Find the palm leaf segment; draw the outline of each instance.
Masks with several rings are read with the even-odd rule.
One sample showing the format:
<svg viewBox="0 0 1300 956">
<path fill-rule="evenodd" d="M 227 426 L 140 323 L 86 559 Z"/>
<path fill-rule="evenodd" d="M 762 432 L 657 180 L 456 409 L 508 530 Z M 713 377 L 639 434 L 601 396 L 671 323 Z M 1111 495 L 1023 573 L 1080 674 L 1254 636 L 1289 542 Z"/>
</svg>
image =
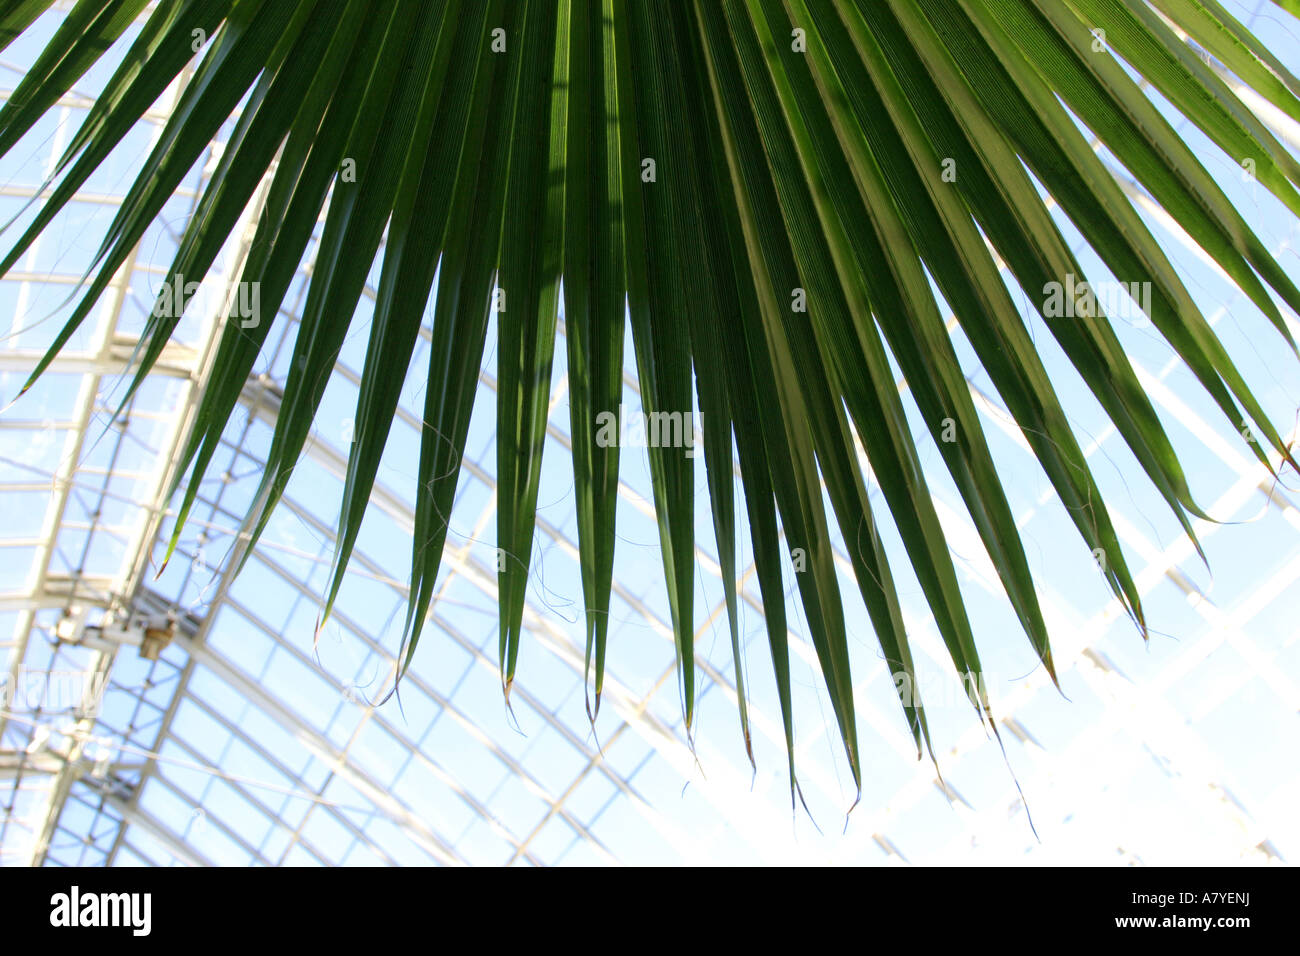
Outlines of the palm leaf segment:
<svg viewBox="0 0 1300 956">
<path fill-rule="evenodd" d="M 1140 86 L 1138 74 L 1298 215 L 1300 166 L 1229 89 L 1238 82 L 1300 122 L 1300 84 L 1215 0 L 431 0 L 177 0 L 154 8 L 57 165 L 46 204 L 0 265 L 6 272 L 179 73 L 194 72 L 98 250 L 85 290 L 34 379 L 76 329 L 179 182 L 230 117 L 239 118 L 169 271 L 201 279 L 252 198 L 265 190 L 242 281 L 259 283 L 263 315 L 276 316 L 323 209 L 325 221 L 264 478 L 247 526 L 254 541 L 289 481 L 381 242 L 382 263 L 325 611 L 328 615 L 352 552 L 430 295 L 432 345 L 419 467 L 406 662 L 420 637 L 438 573 L 491 313 L 497 320 L 500 655 L 507 694 L 519 651 L 556 329 L 563 308 L 589 677 L 598 710 L 606 656 L 620 450 L 597 435 L 602 414 L 618 414 L 627 326 L 646 413 L 701 413 L 705 467 L 733 646 L 738 652 L 733 438 L 794 778 L 789 665 L 781 567 L 796 552 L 796 584 L 855 781 L 861 781 L 843 601 L 831 548 L 834 521 L 849 550 L 857 585 L 892 673 L 914 676 L 897 594 L 868 497 L 860 444 L 974 708 L 993 727 L 974 638 L 889 358 L 896 362 L 1037 655 L 1051 673 L 1052 657 L 1029 566 L 939 304 L 946 301 L 971 346 L 1127 612 L 1145 630 L 1140 598 L 1101 496 L 1013 297 L 1021 288 L 1188 534 L 1199 509 L 1169 440 L 1105 316 L 1059 318 L 1038 291 L 1083 273 L 1046 206 L 1050 196 L 1116 277 L 1151 289 L 1149 317 L 1232 423 L 1250 423 L 1258 458 L 1293 460 L 1134 206 L 1089 143 L 1095 136 L 1293 344 L 1275 299 L 1300 310 L 1300 293 Z M 79 0 L 0 113 L 0 152 L 7 151 L 146 10 L 146 0 Z M 651 447 L 649 457 L 688 730 L 695 702 L 693 636 L 694 462 L 683 448 Z M 226 323 L 173 492 L 184 489 L 172 547 L 271 324 Z M 157 309 L 140 342 L 133 392 L 161 352 L 180 316 Z M 0 46 L 24 31 L 51 3 L 21 0 L 0 6 Z M 929 740 L 921 702 L 905 691 L 900 700 L 920 753 Z"/>
</svg>

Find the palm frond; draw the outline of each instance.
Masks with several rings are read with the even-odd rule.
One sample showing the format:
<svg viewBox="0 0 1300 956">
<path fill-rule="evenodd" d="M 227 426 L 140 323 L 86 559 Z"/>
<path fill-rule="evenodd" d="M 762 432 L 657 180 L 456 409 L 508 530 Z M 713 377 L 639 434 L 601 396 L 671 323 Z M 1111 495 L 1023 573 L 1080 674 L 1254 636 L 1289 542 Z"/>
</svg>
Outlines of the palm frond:
<svg viewBox="0 0 1300 956">
<path fill-rule="evenodd" d="M 867 484 L 874 480 L 975 712 L 997 732 L 973 629 L 922 461 L 937 448 L 1035 654 L 1055 680 L 1050 642 L 1024 546 L 945 317 L 947 307 L 1123 606 L 1143 633 L 1147 621 L 1113 521 L 1016 297 L 1024 294 L 1185 532 L 1203 517 L 1171 441 L 1105 313 L 1058 315 L 1047 290 L 1088 281 L 1048 206 L 1054 204 L 1116 278 L 1151 289 L 1149 319 L 1236 430 L 1248 424 L 1254 453 L 1270 469 L 1296 461 L 1135 206 L 1135 195 L 1161 208 L 1224 272 L 1295 351 L 1285 312 L 1300 311 L 1300 292 L 1141 83 L 1145 83 L 1297 215 L 1300 164 L 1238 94 L 1243 89 L 1300 122 L 1300 82 L 1216 0 L 187 0 L 148 7 L 142 0 L 77 0 L 0 112 L 0 155 L 7 154 L 107 51 L 133 40 L 51 174 L 48 197 L 0 263 L 7 273 L 166 90 L 184 76 L 176 103 L 98 248 L 81 293 L 29 385 L 68 342 L 184 177 L 227 123 L 234 126 L 167 273 L 200 282 L 250 205 L 258 218 L 240 282 L 258 284 L 262 322 L 226 322 L 170 494 L 181 496 L 169 556 L 322 214 L 324 219 L 263 479 L 247 521 L 241 563 L 268 523 L 300 458 L 376 256 L 382 257 L 324 612 L 328 617 L 355 546 L 430 300 L 432 339 L 418 469 L 405 664 L 415 652 L 435 591 L 488 332 L 496 315 L 500 663 L 508 696 L 521 645 L 557 329 L 563 313 L 591 719 L 599 712 L 607 653 L 620 453 L 600 432 L 619 413 L 627 327 L 646 414 L 702 417 L 704 467 L 736 670 L 742 734 L 749 740 L 738 614 L 736 473 L 740 476 L 795 789 L 790 667 L 782 565 L 790 553 L 806 621 L 855 781 L 862 785 L 845 610 L 832 544 L 844 540 L 862 597 L 920 754 L 930 743 L 896 586 Z M 688 734 L 696 705 L 694 630 L 695 468 L 693 448 L 651 443 L 649 463 Z M 157 307 L 142 335 L 124 407 L 158 359 L 182 315 Z M 0 6 L 0 49 L 31 27 L 51 4 L 24 0 Z M 912 430 L 894 363 L 929 434 Z"/>
</svg>

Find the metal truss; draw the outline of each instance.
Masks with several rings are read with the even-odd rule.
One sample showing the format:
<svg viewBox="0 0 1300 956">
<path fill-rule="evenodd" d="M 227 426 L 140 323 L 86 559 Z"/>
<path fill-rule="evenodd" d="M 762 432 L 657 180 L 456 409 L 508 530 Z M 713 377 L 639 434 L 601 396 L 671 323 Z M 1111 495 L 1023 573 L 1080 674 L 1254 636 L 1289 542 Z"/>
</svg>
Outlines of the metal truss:
<svg viewBox="0 0 1300 956">
<path fill-rule="evenodd" d="M 600 725 L 586 724 L 581 610 L 564 602 L 577 560 L 576 532 L 562 502 L 563 476 L 545 477 L 526 615 L 526 658 L 506 712 L 496 666 L 493 429 L 472 429 L 429 632 L 396 697 L 389 699 L 398 651 L 392 617 L 408 594 L 391 542 L 408 547 L 414 508 L 398 455 L 376 484 L 364 533 L 333 619 L 320 636 L 310 627 L 333 551 L 333 517 L 351 435 L 328 418 L 354 394 L 360 377 L 345 348 L 304 463 L 243 577 L 232 574 L 250 485 L 259 478 L 312 259 L 309 253 L 224 441 L 171 565 L 157 573 L 173 514 L 165 496 L 221 327 L 206 315 L 165 351 L 149 384 L 120 417 L 112 416 L 143 311 L 177 240 L 177 226 L 158 224 L 115 278 L 84 341 L 54 360 L 41 389 L 0 418 L 0 497 L 41 517 L 6 516 L 0 539 L 0 572 L 0 648 L 9 696 L 0 712 L 0 865 L 196 865 L 706 862 L 713 860 L 878 862 L 1051 855 L 1027 827 L 1021 791 L 1042 802 L 1034 821 L 1066 842 L 1079 793 L 1097 787 L 1098 751 L 1114 750 L 1114 780 L 1135 780 L 1198 816 L 1227 859 L 1268 860 L 1300 852 L 1300 834 L 1278 809 L 1300 786 L 1296 772 L 1268 791 L 1228 765 L 1206 722 L 1249 690 L 1294 720 L 1300 709 L 1300 633 L 1277 609 L 1300 576 L 1300 512 L 1293 491 L 1274 482 L 1184 398 L 1177 369 L 1133 359 L 1156 404 L 1221 474 L 1210 513 L 1237 517 L 1255 512 L 1278 552 L 1260 554 L 1251 579 L 1224 598 L 1196 583 L 1191 545 L 1115 515 L 1151 613 L 1179 616 L 1183 645 L 1154 665 L 1126 649 L 1139 642 L 1102 589 L 1080 592 L 1045 556 L 1036 572 L 1064 686 L 1092 703 L 1073 716 L 1040 670 L 999 688 L 996 702 L 1014 778 L 999 748 L 958 705 L 935 708 L 948 734 L 937 748 L 944 776 L 916 756 L 864 620 L 854 671 L 870 781 L 845 835 L 792 825 L 780 716 L 760 677 L 765 643 L 752 561 L 740 572 L 758 771 L 746 763 L 734 723 L 735 686 L 717 560 L 703 543 L 696 550 L 703 610 L 696 630 L 703 732 L 692 743 L 681 728 L 670 625 L 660 595 L 649 479 L 632 461 L 624 466 L 610 664 Z M 852 802 L 815 685 L 816 661 L 791 598 L 791 645 L 801 677 L 796 728 L 801 791 L 817 818 Z M 77 270 L 60 269 L 50 232 L 2 284 L 19 330 L 74 290 Z M 939 510 L 978 608 L 1002 601 L 996 577 L 956 496 L 938 486 Z M 26 173 L 0 188 L 0 201 L 25 201 L 91 98 L 79 92 L 61 102 L 58 130 Z M 1004 437 L 1013 465 L 1029 465 L 1028 451 L 1007 413 L 973 373 L 970 387 L 989 431 Z M 924 670 L 941 671 L 947 657 L 922 601 L 906 599 L 904 610 Z M 12 332 L 0 356 L 0 383 L 22 378 L 43 351 L 42 331 Z M 549 466 L 562 473 L 569 448 L 564 375 L 557 375 L 547 436 Z M 1050 544 L 1054 502 L 1026 493 L 1021 524 Z M 404 396 L 390 444 L 400 448 L 420 434 L 419 404 Z M 235 283 L 246 252 L 241 228 L 216 267 L 218 283 Z M 1097 796 L 1095 829 L 1127 833 L 1122 806 Z M 1128 861 L 1162 861 L 1157 843 L 1097 848 Z M 207 182 L 199 169 L 176 197 L 181 222 Z M 480 373 L 478 421 L 494 401 L 491 354 Z M 1098 462 L 1118 453 L 1114 433 L 1099 431 L 1087 453 Z M 111 212 L 120 195 L 88 191 L 75 202 Z M 629 401 L 638 398 L 632 371 L 624 377 Z M 1226 532 L 1201 523 L 1202 541 Z M 428 354 L 427 328 L 413 367 Z"/>
</svg>

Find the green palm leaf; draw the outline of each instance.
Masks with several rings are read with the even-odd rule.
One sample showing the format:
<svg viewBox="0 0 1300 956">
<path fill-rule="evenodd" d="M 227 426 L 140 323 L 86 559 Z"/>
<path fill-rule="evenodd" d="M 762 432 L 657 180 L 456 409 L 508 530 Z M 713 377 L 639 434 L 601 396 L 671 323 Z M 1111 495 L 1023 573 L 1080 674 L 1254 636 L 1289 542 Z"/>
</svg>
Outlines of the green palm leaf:
<svg viewBox="0 0 1300 956">
<path fill-rule="evenodd" d="M 361 527 L 428 304 L 431 345 L 418 471 L 404 665 L 415 651 L 434 595 L 487 336 L 495 327 L 500 657 L 507 695 L 521 648 L 557 329 L 563 316 L 591 719 L 598 714 L 606 664 L 620 455 L 605 435 L 619 413 L 627 327 L 645 412 L 657 421 L 702 419 L 702 449 L 746 746 L 750 736 L 738 614 L 736 474 L 752 541 L 795 791 L 791 682 L 782 567 L 788 558 L 855 782 L 862 786 L 844 600 L 832 545 L 838 534 L 890 671 L 919 754 L 930 745 L 896 587 L 867 487 L 875 482 L 974 709 L 997 732 L 955 564 L 920 462 L 936 447 L 1036 655 L 1055 679 L 1049 638 L 1023 545 L 944 315 L 948 308 L 1105 575 L 1138 627 L 1148 623 L 1110 514 L 1014 295 L 1023 291 L 1184 531 L 1202 517 L 1173 446 L 1105 314 L 1061 317 L 1045 298 L 1052 284 L 1087 280 L 1046 203 L 1048 196 L 1118 279 L 1151 289 L 1149 318 L 1235 429 L 1248 423 L 1256 456 L 1271 469 L 1296 461 L 1129 197 L 1138 189 L 1183 228 L 1295 349 L 1283 311 L 1300 309 L 1300 291 L 1134 76 L 1138 76 L 1293 212 L 1300 213 L 1300 164 L 1234 91 L 1244 89 L 1300 121 L 1300 82 L 1215 0 L 423 0 L 184 0 L 155 6 L 52 172 L 49 196 L 0 262 L 7 273 L 176 77 L 193 72 L 99 247 L 77 302 L 31 380 L 49 367 L 217 132 L 234 117 L 234 129 L 184 233 L 168 276 L 201 281 L 251 202 L 258 217 L 240 280 L 260 288 L 261 321 L 226 323 L 171 492 L 181 495 L 172 548 L 322 214 L 321 236 L 268 458 L 237 561 L 250 555 L 301 456 L 376 256 L 383 252 L 324 613 L 330 615 Z M 142 16 L 141 0 L 78 0 L 0 112 L 0 155 L 7 153 Z M 687 734 L 695 714 L 695 454 L 691 436 L 648 450 Z M 145 328 L 124 406 L 157 360 L 181 316 L 159 307 Z M 33 25 L 50 4 L 25 0 L 0 5 L 0 49 Z M 1094 147 L 1093 136 L 1133 177 L 1122 185 Z M 912 430 L 895 364 L 926 428 Z"/>
</svg>

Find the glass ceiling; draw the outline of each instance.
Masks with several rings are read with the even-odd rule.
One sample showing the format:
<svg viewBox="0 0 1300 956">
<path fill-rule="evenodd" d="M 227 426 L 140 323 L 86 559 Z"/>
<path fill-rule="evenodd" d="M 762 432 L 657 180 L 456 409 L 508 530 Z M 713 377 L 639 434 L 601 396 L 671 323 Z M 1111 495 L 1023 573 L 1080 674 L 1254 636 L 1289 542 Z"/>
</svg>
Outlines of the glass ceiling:
<svg viewBox="0 0 1300 956">
<path fill-rule="evenodd" d="M 1121 611 L 956 326 L 952 330 L 1024 536 L 1053 640 L 1065 701 L 1036 662 L 934 449 L 922 449 L 980 642 L 1007 757 L 969 709 L 892 528 L 884 521 L 943 777 L 917 757 L 842 551 L 864 762 L 863 802 L 844 820 L 854 794 L 792 583 L 789 595 L 798 769 L 808 812 L 791 810 L 782 737 L 747 529 L 741 529 L 742 623 L 757 770 L 750 771 L 736 715 L 734 674 L 702 464 L 697 470 L 697 647 L 701 686 L 693 748 L 684 732 L 645 452 L 624 451 L 607 688 L 594 734 L 584 709 L 582 622 L 562 345 L 557 364 L 519 671 L 507 711 L 497 669 L 493 333 L 491 329 L 432 620 L 399 693 L 388 701 L 405 604 L 428 329 L 412 362 L 370 509 L 334 617 L 313 639 L 330 560 L 377 269 L 325 395 L 308 452 L 241 577 L 232 578 L 229 556 L 264 463 L 313 260 L 303 262 L 171 561 L 158 575 L 174 512 L 163 496 L 212 354 L 215 309 L 192 308 L 150 381 L 114 420 L 132 349 L 229 126 L 144 238 L 92 315 L 40 382 L 0 415 L 0 865 L 772 863 L 1231 863 L 1300 859 L 1300 624 L 1300 509 L 1296 475 L 1274 484 L 1145 321 L 1121 322 L 1118 331 L 1186 463 L 1195 494 L 1225 525 L 1198 524 L 1211 564 L 1203 566 L 1037 318 L 1030 324 L 1110 502 L 1154 631 L 1148 648 Z M 69 300 L 177 92 L 171 89 L 0 285 L 0 404 L 7 407 L 69 310 Z M 1300 376 L 1255 308 L 1139 198 L 1139 205 L 1283 435 L 1295 436 Z M 107 74 L 102 62 L 0 164 L 0 220 L 29 221 L 30 203 Z M 1194 130 L 1178 126 L 1295 277 L 1297 223 Z M 1287 61 L 1300 62 L 1295 26 L 1263 0 L 1226 3 Z M 57 7 L 0 56 L 0 97 L 9 93 L 65 11 Z M 211 303 L 237 279 L 248 236 L 238 231 L 213 271 Z M 1091 277 L 1109 277 L 1066 223 L 1062 225 Z M 639 408 L 629 348 L 624 403 Z"/>
</svg>

